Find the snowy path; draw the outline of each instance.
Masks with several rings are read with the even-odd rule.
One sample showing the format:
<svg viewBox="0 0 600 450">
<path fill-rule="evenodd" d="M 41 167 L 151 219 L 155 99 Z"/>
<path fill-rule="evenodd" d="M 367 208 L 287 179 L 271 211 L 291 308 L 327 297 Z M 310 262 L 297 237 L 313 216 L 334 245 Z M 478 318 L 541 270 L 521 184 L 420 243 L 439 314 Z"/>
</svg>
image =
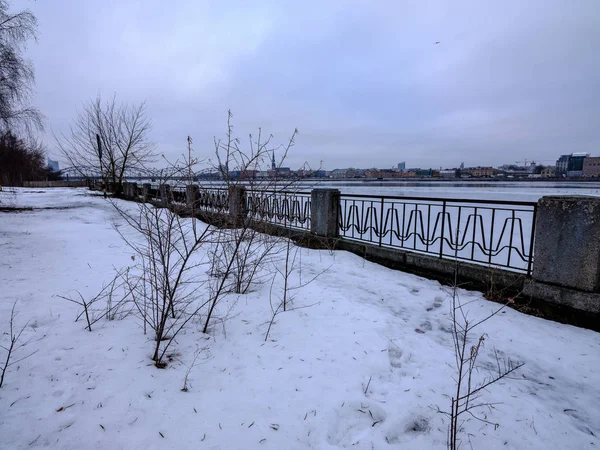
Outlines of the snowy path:
<svg viewBox="0 0 600 450">
<path fill-rule="evenodd" d="M 380 267 L 349 253 L 302 249 L 303 272 L 307 278 L 328 268 L 327 273 L 296 293 L 295 306 L 315 305 L 279 315 L 268 342 L 263 341 L 270 316 L 269 285 L 220 306 L 221 315 L 232 307 L 225 325 L 216 325 L 207 337 L 193 324 L 176 341 L 177 354 L 166 370 L 154 369 L 150 360 L 151 344 L 134 317 L 102 323 L 91 333 L 74 320 L 79 308 L 57 297 L 78 289 L 85 296 L 96 294 L 115 268 L 127 266 L 131 255 L 112 226 L 119 218 L 110 204 L 82 189 L 20 190 L 15 203 L 34 210 L 0 214 L 0 332 L 6 331 L 12 302 L 18 300 L 18 323 L 30 322 L 23 335 L 36 354 L 10 369 L 0 393 L 0 449 L 51 449 L 262 449 L 445 449 L 447 421 L 435 408 L 449 409 L 454 359 L 451 340 L 447 289 L 436 282 Z M 481 363 L 493 365 L 492 350 L 526 364 L 513 379 L 493 385 L 484 400 L 501 403 L 487 417 L 501 426 L 497 429 L 473 420 L 466 424 L 474 449 L 600 449 L 600 334 L 506 310 L 480 327 L 487 336 Z M 181 392 L 185 373 L 197 346 L 209 347 L 212 358 L 192 369 L 190 392 Z M 474 318 L 488 314 L 495 306 L 476 293 L 460 292 Z"/>
</svg>

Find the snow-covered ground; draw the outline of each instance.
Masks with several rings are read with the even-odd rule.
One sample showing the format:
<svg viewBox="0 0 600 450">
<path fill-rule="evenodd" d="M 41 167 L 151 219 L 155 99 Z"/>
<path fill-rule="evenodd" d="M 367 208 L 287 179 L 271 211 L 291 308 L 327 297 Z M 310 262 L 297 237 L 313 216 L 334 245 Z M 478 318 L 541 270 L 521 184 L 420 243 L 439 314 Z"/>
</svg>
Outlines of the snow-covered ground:
<svg viewBox="0 0 600 450">
<path fill-rule="evenodd" d="M 198 325 L 190 324 L 175 344 L 176 355 L 165 370 L 156 369 L 150 360 L 152 344 L 133 315 L 121 320 L 100 322 L 91 333 L 74 320 L 80 308 L 56 296 L 80 291 L 85 297 L 96 294 L 117 268 L 131 264 L 131 254 L 113 227 L 123 221 L 109 203 L 83 189 L 19 189 L 14 204 L 34 210 L 0 213 L 0 332 L 6 332 L 11 307 L 17 299 L 17 324 L 28 324 L 21 338 L 30 343 L 20 353 L 38 352 L 9 369 L 0 392 L 0 447 L 8 449 L 50 448 L 55 449 L 99 448 L 104 449 L 307 449 L 418 449 L 445 448 L 448 420 L 436 409 L 449 410 L 454 360 L 450 330 L 448 289 L 433 281 L 384 268 L 348 253 L 301 249 L 304 276 L 327 272 L 296 293 L 294 307 L 310 306 L 279 314 L 267 342 L 263 340 L 271 315 L 268 282 L 247 295 L 231 296 L 220 307 L 220 315 L 228 314 L 228 320 L 205 336 Z M 486 402 L 501 402 L 486 417 L 499 428 L 474 420 L 466 422 L 463 448 L 469 448 L 467 432 L 474 449 L 600 449 L 600 333 L 543 320 L 507 309 L 479 327 L 486 337 L 481 363 L 492 368 L 494 347 L 502 356 L 526 364 L 513 379 L 499 382 L 483 395 Z M 482 317 L 497 307 L 476 292 L 460 292 L 473 318 Z M 192 368 L 189 392 L 181 392 L 184 377 L 198 347 L 208 347 L 211 357 Z"/>
</svg>

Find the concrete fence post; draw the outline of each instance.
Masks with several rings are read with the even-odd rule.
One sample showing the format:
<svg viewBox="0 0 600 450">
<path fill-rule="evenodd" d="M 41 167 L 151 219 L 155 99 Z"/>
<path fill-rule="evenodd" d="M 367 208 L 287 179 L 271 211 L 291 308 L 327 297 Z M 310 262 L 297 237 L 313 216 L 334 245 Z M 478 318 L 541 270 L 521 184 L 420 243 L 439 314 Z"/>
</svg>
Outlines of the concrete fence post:
<svg viewBox="0 0 600 450">
<path fill-rule="evenodd" d="M 143 183 L 142 186 L 142 201 L 144 202 L 148 202 L 150 198 L 151 186 L 151 184 L 149 183 Z"/>
<path fill-rule="evenodd" d="M 336 189 L 315 189 L 311 191 L 311 233 L 329 239 L 334 239 L 338 237 L 339 233 L 340 196 L 340 191 Z"/>
<path fill-rule="evenodd" d="M 199 186 L 195 185 L 186 185 L 186 205 L 189 210 L 194 210 L 198 208 L 199 202 Z"/>
<path fill-rule="evenodd" d="M 246 191 L 245 187 L 241 186 L 230 186 L 229 189 L 229 195 L 228 199 L 229 203 L 229 215 L 233 225 L 236 226 L 240 226 L 244 221 L 247 215 L 246 195 Z"/>
<path fill-rule="evenodd" d="M 525 294 L 544 299 L 559 304 L 590 312 L 600 312 L 600 197 L 572 196 L 550 196 L 541 198 L 538 202 L 535 235 L 534 260 L 532 280 L 526 283 Z"/>
<path fill-rule="evenodd" d="M 138 184 L 136 183 L 129 183 L 129 194 L 128 194 L 131 199 L 136 199 L 137 201 L 138 195 Z"/>
<path fill-rule="evenodd" d="M 163 204 L 167 205 L 171 203 L 172 197 L 171 186 L 167 184 L 163 184 L 159 185 L 159 191 L 160 199 Z"/>
</svg>

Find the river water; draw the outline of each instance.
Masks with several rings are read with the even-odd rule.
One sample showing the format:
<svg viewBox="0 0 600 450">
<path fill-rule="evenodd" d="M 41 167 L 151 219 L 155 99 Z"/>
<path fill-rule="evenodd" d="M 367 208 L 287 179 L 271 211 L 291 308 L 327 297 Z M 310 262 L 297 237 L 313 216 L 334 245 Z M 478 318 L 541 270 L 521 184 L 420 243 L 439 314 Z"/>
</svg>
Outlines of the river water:
<svg viewBox="0 0 600 450">
<path fill-rule="evenodd" d="M 335 181 L 331 180 L 317 181 L 293 181 L 283 180 L 275 184 L 267 180 L 257 182 L 256 186 L 258 190 L 264 189 L 277 190 L 309 191 L 316 188 L 332 188 L 339 189 L 342 194 L 351 194 L 381 196 L 418 197 L 449 199 L 513 201 L 535 202 L 544 196 L 568 196 L 573 195 L 600 196 L 600 182 L 547 182 L 537 181 L 509 182 L 471 181 L 411 181 L 407 182 L 374 180 L 374 181 L 353 180 Z M 200 185 L 205 188 L 216 187 L 225 187 L 222 182 L 200 181 Z"/>
<path fill-rule="evenodd" d="M 317 183 L 303 182 L 303 189 L 322 188 L 337 188 L 344 194 L 359 194 L 363 195 L 440 198 L 515 201 L 529 201 L 534 202 L 543 196 L 572 195 L 600 196 L 600 182 L 481 182 L 477 181 L 465 182 L 417 182 L 384 182 L 380 181 L 366 182 L 343 182 L 326 181 Z"/>
</svg>

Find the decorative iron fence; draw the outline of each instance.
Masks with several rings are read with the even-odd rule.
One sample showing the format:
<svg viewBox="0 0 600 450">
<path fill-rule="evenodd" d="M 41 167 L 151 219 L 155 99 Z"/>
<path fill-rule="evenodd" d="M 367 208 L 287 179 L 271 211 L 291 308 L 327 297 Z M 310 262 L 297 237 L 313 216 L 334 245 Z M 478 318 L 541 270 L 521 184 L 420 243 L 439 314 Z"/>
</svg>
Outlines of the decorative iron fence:
<svg viewBox="0 0 600 450">
<path fill-rule="evenodd" d="M 362 195 L 341 195 L 339 223 L 341 238 L 366 242 L 377 245 L 433 255 L 443 258 L 463 260 L 500 267 L 530 275 L 532 270 L 536 203 L 408 197 L 386 197 Z"/>
<path fill-rule="evenodd" d="M 204 210 L 213 212 L 224 213 L 229 212 L 229 196 L 227 188 L 212 188 L 206 189 L 200 188 L 199 195 L 199 207 Z"/>
<path fill-rule="evenodd" d="M 251 218 L 258 221 L 262 221 L 292 228 L 310 230 L 311 192 L 264 191 L 246 191 L 246 203 L 247 211 Z"/>
<path fill-rule="evenodd" d="M 198 192 L 197 207 L 202 210 L 211 212 L 226 213 L 229 211 L 229 197 L 227 188 L 204 188 L 200 187 Z M 175 203 L 185 204 L 187 201 L 187 194 L 186 187 L 180 186 L 175 186 L 171 188 L 171 201 Z"/>
<path fill-rule="evenodd" d="M 375 245 L 431 255 L 446 259 L 455 259 L 498 267 L 531 275 L 532 271 L 536 210 L 537 204 L 533 202 L 514 202 L 481 200 L 359 195 L 341 194 L 340 199 L 337 238 L 364 242 Z M 311 231 L 311 226 L 311 198 L 311 192 L 274 191 L 270 190 L 258 191 L 247 190 L 244 195 L 247 214 L 252 219 L 286 227 Z M 201 210 L 229 214 L 229 190 L 225 188 L 200 188 L 198 196 L 198 206 Z M 180 187 L 172 187 L 171 202 L 186 203 L 186 190 Z M 160 191 L 152 186 L 150 198 L 160 198 Z"/>
</svg>

